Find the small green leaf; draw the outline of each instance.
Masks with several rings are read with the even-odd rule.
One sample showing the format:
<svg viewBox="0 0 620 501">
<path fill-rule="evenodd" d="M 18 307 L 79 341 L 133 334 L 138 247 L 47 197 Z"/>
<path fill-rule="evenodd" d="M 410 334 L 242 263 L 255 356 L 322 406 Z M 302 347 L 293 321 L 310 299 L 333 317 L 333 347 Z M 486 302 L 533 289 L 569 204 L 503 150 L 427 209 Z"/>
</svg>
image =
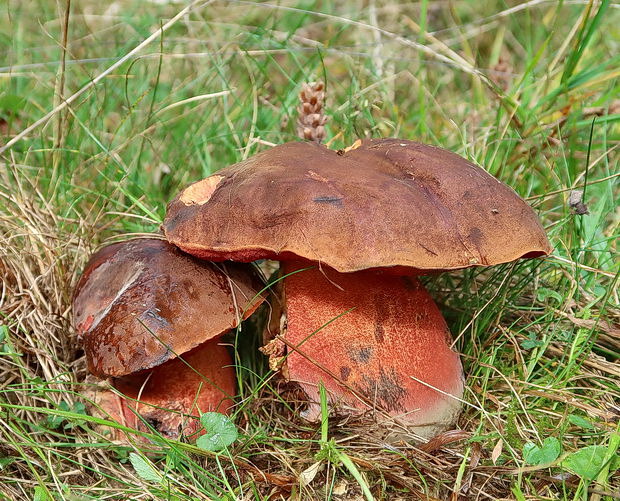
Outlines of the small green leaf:
<svg viewBox="0 0 620 501">
<path fill-rule="evenodd" d="M 532 349 L 543 345 L 542 341 L 538 340 L 535 333 L 530 333 L 528 339 L 522 341 L 521 343 L 521 347 L 525 350 L 530 350 Z"/>
<path fill-rule="evenodd" d="M 81 402 L 74 402 L 72 407 L 72 411 L 76 414 L 87 415 L 86 409 L 85 405 Z M 77 426 L 84 424 L 84 421 L 79 419 L 73 418 L 71 421 L 64 425 L 63 429 L 68 430 L 72 429 Z"/>
<path fill-rule="evenodd" d="M 63 416 L 53 415 L 51 414 L 46 417 L 45 425 L 50 429 L 54 430 L 60 427 L 60 425 L 64 422 L 65 418 Z M 69 409 L 65 402 L 61 402 L 59 405 L 59 410 L 68 411 Z"/>
<path fill-rule="evenodd" d="M 84 403 L 80 402 L 74 402 L 73 407 L 73 412 L 77 414 L 87 415 L 86 407 Z"/>
<path fill-rule="evenodd" d="M 198 438 L 196 442 L 196 446 L 202 449 L 209 451 L 216 452 L 226 448 L 234 442 L 238 437 L 238 433 L 235 424 L 226 416 L 220 413 L 214 412 L 203 413 L 200 419 L 206 433 Z"/>
<path fill-rule="evenodd" d="M 589 480 L 595 480 L 598 474 L 605 465 L 605 459 L 607 451 L 607 447 L 600 445 L 595 445 L 586 447 L 573 453 L 563 460 L 562 465 L 584 479 Z M 620 467 L 620 460 L 612 458 L 609 470 L 611 473 Z"/>
<path fill-rule="evenodd" d="M 538 445 L 530 442 L 526 443 L 523 448 L 523 457 L 525 462 L 532 465 L 538 465 L 551 463 L 557 459 L 561 452 L 561 445 L 558 439 L 552 437 L 548 437 L 543 441 L 543 445 L 539 447 Z"/>
<path fill-rule="evenodd" d="M 560 305 L 563 301 L 563 298 L 558 292 L 547 288 L 541 287 L 538 288 L 536 293 L 538 301 L 542 302 L 549 298 L 554 298 Z"/>
<path fill-rule="evenodd" d="M 516 500 L 519 501 L 526 501 L 526 499 L 522 491 L 518 485 L 514 485 L 511 490 L 514 495 Z"/>
<path fill-rule="evenodd" d="M 40 486 L 35 486 L 34 491 L 33 501 L 51 501 L 52 499 L 48 494 L 48 492 L 44 488 Z"/>
<path fill-rule="evenodd" d="M 582 310 L 577 312 L 576 317 L 581 318 L 587 320 L 591 318 L 592 314 L 590 308 L 585 308 Z"/>
<path fill-rule="evenodd" d="M 20 356 L 13 348 L 11 343 L 9 339 L 9 331 L 7 325 L 0 325 L 0 355 L 16 355 Z"/>
<path fill-rule="evenodd" d="M 11 464 L 16 461 L 17 458 L 12 456 L 8 456 L 6 457 L 0 457 L 0 471 Z"/>
<path fill-rule="evenodd" d="M 157 482 L 161 482 L 162 478 L 160 474 L 151 463 L 136 453 L 133 452 L 129 454 L 129 459 L 138 476 L 144 480 L 148 481 Z"/>
<path fill-rule="evenodd" d="M 46 419 L 46 426 L 50 429 L 55 429 L 59 428 L 62 423 L 67 419 L 62 416 L 53 415 L 49 414 Z M 58 409 L 65 412 L 70 412 L 71 410 L 67 402 L 61 401 L 58 406 Z M 69 426 L 65 425 L 64 429 L 68 429 L 73 425 Z M 74 405 L 74 412 L 76 412 L 76 405 Z M 85 408 L 83 404 L 78 404 Z"/>
<path fill-rule="evenodd" d="M 580 416 L 578 415 L 572 414 L 568 416 L 568 419 L 570 423 L 581 428 L 588 429 L 593 430 L 591 429 L 596 429 L 596 428 L 591 422 Z"/>
<path fill-rule="evenodd" d="M 54 430 L 58 428 L 62 423 L 64 421 L 64 417 L 52 415 L 48 415 L 45 423 L 46 425 L 50 430 Z"/>
</svg>

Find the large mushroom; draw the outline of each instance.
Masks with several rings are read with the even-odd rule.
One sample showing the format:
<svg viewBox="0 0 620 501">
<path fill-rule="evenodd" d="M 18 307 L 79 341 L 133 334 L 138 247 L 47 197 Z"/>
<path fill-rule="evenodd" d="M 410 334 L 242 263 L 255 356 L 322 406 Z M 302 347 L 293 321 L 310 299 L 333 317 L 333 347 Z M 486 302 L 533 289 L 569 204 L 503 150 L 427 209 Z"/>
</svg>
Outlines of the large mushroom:
<svg viewBox="0 0 620 501">
<path fill-rule="evenodd" d="M 274 259 L 282 262 L 287 327 L 282 340 L 286 346 L 285 376 L 301 384 L 312 402 L 317 403 L 319 382 L 325 386 L 333 403 L 359 410 L 374 408 L 393 416 L 427 437 L 455 420 L 464 387 L 459 357 L 451 348 L 448 328 L 435 304 L 415 276 L 420 274 L 504 263 L 521 258 L 544 256 L 550 252 L 550 244 L 534 212 L 514 191 L 477 166 L 455 154 L 436 147 L 400 139 L 363 140 L 356 148 L 336 152 L 315 143 L 289 143 L 272 148 L 188 187 L 169 204 L 164 228 L 167 239 L 190 254 L 213 261 Z"/>
<path fill-rule="evenodd" d="M 117 392 L 108 391 L 98 394 L 96 400 L 114 418 L 125 425 L 146 431 L 151 427 L 168 437 L 177 437 L 182 431 L 186 436 L 196 431 L 199 412 L 213 411 L 228 412 L 236 392 L 235 372 L 228 351 L 219 338 L 252 313 L 262 301 L 260 281 L 247 265 L 229 264 L 223 266 L 196 259 L 162 240 L 143 238 L 106 246 L 91 257 L 76 288 L 73 301 L 74 324 L 83 343 L 89 371 L 96 376 L 110 378 Z"/>
</svg>

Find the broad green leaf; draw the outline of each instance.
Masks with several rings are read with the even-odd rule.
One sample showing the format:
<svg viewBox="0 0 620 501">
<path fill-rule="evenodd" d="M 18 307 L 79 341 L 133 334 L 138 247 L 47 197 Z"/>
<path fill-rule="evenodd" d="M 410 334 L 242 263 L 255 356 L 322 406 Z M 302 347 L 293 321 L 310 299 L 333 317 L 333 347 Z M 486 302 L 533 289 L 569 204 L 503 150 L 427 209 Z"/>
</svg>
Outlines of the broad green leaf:
<svg viewBox="0 0 620 501">
<path fill-rule="evenodd" d="M 607 451 L 607 447 L 600 445 L 595 445 L 586 447 L 573 453 L 563 460 L 562 465 L 563 466 L 586 480 L 595 480 L 598 474 L 605 465 L 605 459 Z M 611 473 L 620 467 L 620 459 L 616 457 L 611 459 L 609 471 Z"/>
<path fill-rule="evenodd" d="M 561 445 L 558 439 L 551 437 L 547 437 L 543 442 L 542 447 L 530 442 L 526 443 L 523 448 L 523 457 L 525 462 L 532 465 L 538 465 L 551 463 L 557 459 L 561 452 Z"/>
<path fill-rule="evenodd" d="M 196 442 L 196 446 L 202 449 L 209 451 L 216 452 L 226 448 L 234 442 L 238 438 L 238 433 L 235 424 L 226 416 L 220 413 L 214 412 L 203 413 L 200 419 L 206 433 L 198 438 Z"/>
<path fill-rule="evenodd" d="M 148 481 L 157 482 L 161 482 L 162 478 L 161 474 L 151 465 L 151 463 L 136 453 L 133 452 L 129 454 L 129 459 L 138 476 L 144 480 Z"/>
</svg>

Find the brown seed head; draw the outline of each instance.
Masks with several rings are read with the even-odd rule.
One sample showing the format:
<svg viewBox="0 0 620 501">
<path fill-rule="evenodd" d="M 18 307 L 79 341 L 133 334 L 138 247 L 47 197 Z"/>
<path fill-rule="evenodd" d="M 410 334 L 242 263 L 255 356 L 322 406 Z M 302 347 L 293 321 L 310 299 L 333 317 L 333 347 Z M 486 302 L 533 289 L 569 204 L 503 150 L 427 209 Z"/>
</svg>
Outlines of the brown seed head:
<svg viewBox="0 0 620 501">
<path fill-rule="evenodd" d="M 323 82 L 312 82 L 310 83 L 304 83 L 300 92 L 300 99 L 301 103 L 298 108 L 298 114 L 297 133 L 300 138 L 320 143 L 324 140 L 326 135 L 324 126 L 327 120 L 323 112 L 323 106 L 325 97 L 324 86 Z"/>
</svg>

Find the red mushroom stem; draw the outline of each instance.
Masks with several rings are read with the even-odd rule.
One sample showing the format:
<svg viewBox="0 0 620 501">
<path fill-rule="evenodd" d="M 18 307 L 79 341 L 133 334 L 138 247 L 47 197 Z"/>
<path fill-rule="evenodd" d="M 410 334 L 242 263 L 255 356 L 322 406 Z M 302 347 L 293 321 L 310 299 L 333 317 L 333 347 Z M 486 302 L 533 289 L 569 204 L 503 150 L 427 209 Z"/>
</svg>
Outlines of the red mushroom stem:
<svg viewBox="0 0 620 501">
<path fill-rule="evenodd" d="M 410 276 L 396 276 L 370 270 L 343 274 L 328 268 L 319 269 L 312 262 L 283 262 L 283 271 L 285 275 L 310 266 L 314 268 L 294 273 L 284 278 L 287 322 L 285 340 L 288 347 L 287 366 L 288 378 L 299 383 L 314 404 L 307 414 L 310 419 L 317 411 L 320 382 L 325 387 L 333 404 L 358 411 L 376 409 L 392 416 L 409 426 L 420 427 L 421 434 L 428 435 L 452 422 L 459 410 L 463 389 L 462 368 L 458 354 L 450 348 L 451 338 L 448 328 L 438 308 L 419 280 Z"/>
<path fill-rule="evenodd" d="M 231 358 L 227 350 L 218 339 L 209 341 L 190 351 L 159 366 L 113 380 L 112 384 L 119 391 L 120 395 L 110 390 L 93 394 L 94 401 L 113 419 L 125 426 L 145 432 L 154 430 L 170 438 L 177 438 L 180 432 L 188 436 L 198 432 L 200 428 L 198 418 L 201 413 L 212 411 L 227 413 L 233 404 L 233 397 L 236 391 L 236 378 Z M 122 433 L 114 433 L 114 439 L 121 439 Z"/>
</svg>

